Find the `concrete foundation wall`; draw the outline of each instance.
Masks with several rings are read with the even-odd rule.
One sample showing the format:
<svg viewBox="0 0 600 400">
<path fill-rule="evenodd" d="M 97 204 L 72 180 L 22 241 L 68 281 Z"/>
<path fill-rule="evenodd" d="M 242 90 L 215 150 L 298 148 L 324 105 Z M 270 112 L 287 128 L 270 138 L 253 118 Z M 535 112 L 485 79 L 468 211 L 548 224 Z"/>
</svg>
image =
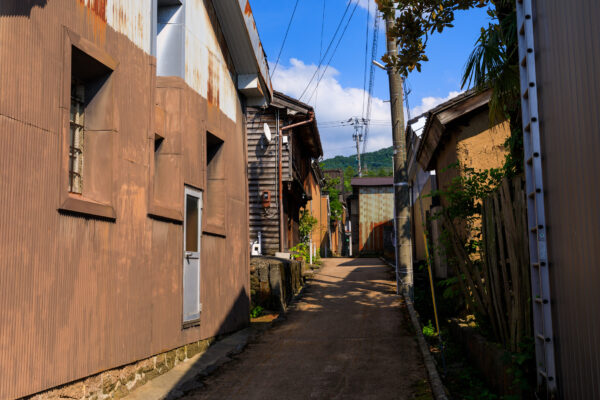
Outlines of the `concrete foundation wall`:
<svg viewBox="0 0 600 400">
<path fill-rule="evenodd" d="M 285 311 L 295 294 L 297 294 L 304 285 L 303 270 L 303 262 L 291 260 L 286 260 L 270 257 L 253 257 L 250 262 L 251 268 L 251 284 L 252 302 L 254 306 L 261 306 L 265 309 Z"/>
</svg>

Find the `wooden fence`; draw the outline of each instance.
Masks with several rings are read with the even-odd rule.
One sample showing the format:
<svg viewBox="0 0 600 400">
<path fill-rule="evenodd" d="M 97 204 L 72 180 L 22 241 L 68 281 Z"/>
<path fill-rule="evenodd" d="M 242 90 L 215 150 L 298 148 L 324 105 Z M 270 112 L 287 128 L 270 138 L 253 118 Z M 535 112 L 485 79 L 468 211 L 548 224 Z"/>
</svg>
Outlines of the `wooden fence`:
<svg viewBox="0 0 600 400">
<path fill-rule="evenodd" d="M 493 194 L 483 201 L 482 214 L 482 231 L 484 264 L 483 272 L 488 294 L 489 316 L 493 323 L 498 337 L 508 350 L 517 351 L 522 343 L 523 338 L 531 336 L 532 327 L 531 312 L 531 293 L 528 238 L 527 229 L 527 206 L 524 188 L 524 181 L 521 176 L 510 180 L 504 179 L 500 188 Z"/>
<path fill-rule="evenodd" d="M 532 329 L 531 313 L 529 255 L 527 228 L 527 210 L 523 177 L 510 179 L 505 178 L 498 189 L 482 201 L 481 230 L 481 243 L 479 257 L 469 256 L 465 247 L 465 240 L 460 233 L 461 229 L 446 215 L 444 224 L 450 240 L 451 251 L 455 258 L 456 273 L 463 278 L 458 280 L 468 304 L 473 310 L 488 318 L 496 337 L 507 350 L 514 352 L 519 351 L 525 337 L 530 337 Z"/>
</svg>

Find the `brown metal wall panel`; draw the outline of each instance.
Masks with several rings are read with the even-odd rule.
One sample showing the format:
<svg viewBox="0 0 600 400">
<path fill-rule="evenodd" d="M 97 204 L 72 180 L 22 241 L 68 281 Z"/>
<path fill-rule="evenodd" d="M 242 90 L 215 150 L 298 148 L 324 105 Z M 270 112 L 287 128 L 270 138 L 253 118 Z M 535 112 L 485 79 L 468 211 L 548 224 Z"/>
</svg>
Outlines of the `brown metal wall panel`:
<svg viewBox="0 0 600 400">
<path fill-rule="evenodd" d="M 562 399 L 585 399 L 600 398 L 600 318 L 600 292 L 598 288 L 600 281 L 600 209 L 598 205 L 600 175 L 598 159 L 600 152 L 600 75 L 600 8 L 595 0 L 568 2 L 560 0 L 536 0 L 534 4 L 539 101 L 540 125 L 541 129 L 548 232 L 548 241 L 553 303 L 555 344 L 558 372 L 557 384 Z"/>
<path fill-rule="evenodd" d="M 201 300 L 204 306 L 200 326 L 182 330 L 182 225 L 148 218 L 149 154 L 148 138 L 153 136 L 153 117 L 155 101 L 164 105 L 171 101 L 164 92 L 155 98 L 154 60 L 125 36 L 115 32 L 95 10 L 84 6 L 81 1 L 53 0 L 46 2 L 0 2 L 0 230 L 0 398 L 15 398 L 50 388 L 108 369 L 149 357 L 160 352 L 242 326 L 248 319 L 247 189 L 244 128 L 240 103 L 236 100 L 238 121 L 234 122 L 217 109 L 209 110 L 204 99 L 184 85 L 180 94 L 181 106 L 170 110 L 171 116 L 178 111 L 186 116 L 165 126 L 186 140 L 188 162 L 183 172 L 185 181 L 204 188 L 204 129 L 213 129 L 225 136 L 228 162 L 227 201 L 228 218 L 226 236 L 203 235 Z M 64 73 L 64 25 L 115 57 L 119 64 L 113 75 L 116 117 L 113 197 L 116 222 L 60 213 L 60 168 L 59 133 L 62 128 L 59 106 Z"/>
<path fill-rule="evenodd" d="M 359 246 L 358 251 L 368 253 L 383 253 L 384 249 L 384 233 L 385 227 L 393 223 L 393 202 L 394 196 L 393 187 L 379 186 L 375 187 L 359 187 L 359 225 L 358 229 L 359 235 Z"/>
</svg>

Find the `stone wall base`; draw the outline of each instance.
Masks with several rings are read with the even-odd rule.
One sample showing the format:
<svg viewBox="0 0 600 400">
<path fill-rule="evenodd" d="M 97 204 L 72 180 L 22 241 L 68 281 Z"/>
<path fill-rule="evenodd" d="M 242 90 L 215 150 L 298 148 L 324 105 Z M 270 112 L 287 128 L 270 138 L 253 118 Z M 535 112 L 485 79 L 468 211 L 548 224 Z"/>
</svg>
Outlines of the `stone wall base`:
<svg viewBox="0 0 600 400">
<path fill-rule="evenodd" d="M 215 339 L 211 338 L 192 343 L 151 357 L 131 364 L 110 370 L 36 394 L 22 398 L 25 400 L 50 400 L 59 399 L 94 400 L 117 399 L 123 398 L 136 389 L 151 380 L 167 372 L 177 365 L 185 362 L 195 355 L 204 353 Z"/>
<path fill-rule="evenodd" d="M 250 262 L 251 278 L 251 292 L 252 306 L 260 306 L 273 311 L 285 311 L 292 299 L 294 295 L 300 291 L 304 285 L 303 267 L 304 262 L 293 260 L 289 260 L 272 257 L 252 257 Z"/>
</svg>

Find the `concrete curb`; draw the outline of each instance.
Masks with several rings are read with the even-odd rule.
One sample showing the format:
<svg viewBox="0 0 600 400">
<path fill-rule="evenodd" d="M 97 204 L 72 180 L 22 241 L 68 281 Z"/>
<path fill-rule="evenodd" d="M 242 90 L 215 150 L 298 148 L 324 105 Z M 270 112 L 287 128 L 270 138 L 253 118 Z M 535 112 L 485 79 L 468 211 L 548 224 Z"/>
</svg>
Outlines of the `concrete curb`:
<svg viewBox="0 0 600 400">
<path fill-rule="evenodd" d="M 434 396 L 436 400 L 449 400 L 446 394 L 446 390 L 440 377 L 434 360 L 430 352 L 422 331 L 418 316 L 415 310 L 411 299 L 407 295 L 403 293 L 403 296 L 407 306 L 413 326 L 417 334 L 417 339 L 429 377 L 430 384 Z"/>
<path fill-rule="evenodd" d="M 422 354 L 429 378 L 429 383 L 433 393 L 435 400 L 449 400 L 446 393 L 446 389 L 439 375 L 435 361 L 429 350 L 429 348 L 423 334 L 418 315 L 415 309 L 412 301 L 407 294 L 403 292 L 402 294 L 408 309 L 412 324 L 417 336 L 417 341 Z M 380 259 L 392 268 L 396 267 L 384 259 Z"/>
</svg>

